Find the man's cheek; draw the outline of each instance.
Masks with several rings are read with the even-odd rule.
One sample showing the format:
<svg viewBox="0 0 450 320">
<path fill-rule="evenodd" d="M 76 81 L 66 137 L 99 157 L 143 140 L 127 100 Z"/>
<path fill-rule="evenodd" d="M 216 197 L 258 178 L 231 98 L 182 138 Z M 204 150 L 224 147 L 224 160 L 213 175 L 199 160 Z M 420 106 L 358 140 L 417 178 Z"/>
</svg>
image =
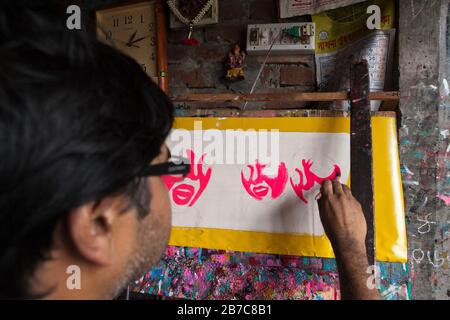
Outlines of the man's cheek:
<svg viewBox="0 0 450 320">
<path fill-rule="evenodd" d="M 170 191 L 168 191 L 166 185 L 161 177 L 157 177 L 151 182 L 151 186 L 154 191 L 152 195 L 152 199 L 151 210 L 152 213 L 158 216 L 158 220 L 160 220 L 162 224 L 169 224 L 170 227 L 171 219 L 171 204 L 169 195 Z"/>
</svg>

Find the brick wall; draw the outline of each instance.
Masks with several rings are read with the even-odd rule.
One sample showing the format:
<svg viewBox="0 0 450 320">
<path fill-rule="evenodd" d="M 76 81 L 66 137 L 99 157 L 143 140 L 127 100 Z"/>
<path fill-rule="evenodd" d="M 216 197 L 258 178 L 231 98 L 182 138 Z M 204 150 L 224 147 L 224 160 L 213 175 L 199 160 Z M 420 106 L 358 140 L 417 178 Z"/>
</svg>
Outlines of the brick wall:
<svg viewBox="0 0 450 320">
<path fill-rule="evenodd" d="M 168 43 L 170 95 L 180 95 L 192 92 L 236 92 L 249 93 L 265 56 L 247 56 L 246 80 L 234 83 L 228 83 L 224 80 L 225 70 L 224 63 L 228 53 L 237 42 L 245 49 L 247 25 L 255 23 L 267 23 L 301 21 L 308 21 L 306 17 L 297 17 L 290 19 L 278 19 L 277 0 L 219 0 L 219 23 L 195 30 L 194 37 L 200 41 L 200 45 L 191 47 L 180 44 L 187 36 L 187 29 L 179 30 L 168 30 Z M 255 92 L 315 91 L 315 71 L 313 55 L 296 55 L 287 56 L 271 56 L 263 72 Z M 295 108 L 303 107 L 307 105 L 300 103 L 249 103 L 247 109 L 272 108 Z M 81 0 L 88 8 L 93 9 L 126 1 L 121 0 Z M 195 103 L 185 107 L 195 108 L 226 107 L 242 107 L 242 104 L 203 104 Z M 166 6 L 167 16 L 169 11 Z"/>
<path fill-rule="evenodd" d="M 195 30 L 194 37 L 201 42 L 198 46 L 186 46 L 180 43 L 187 37 L 187 29 L 179 30 L 169 30 L 168 35 L 169 74 L 170 80 L 171 95 L 180 95 L 192 92 L 238 92 L 249 93 L 265 56 L 251 56 L 247 57 L 246 79 L 240 82 L 230 83 L 224 80 L 225 70 L 224 64 L 227 55 L 235 43 L 239 43 L 243 49 L 246 43 L 246 32 L 248 24 L 300 21 L 306 21 L 304 17 L 282 20 L 278 19 L 277 6 L 277 0 L 219 0 L 219 23 Z M 288 91 L 314 91 L 315 87 L 314 59 L 312 55 L 292 55 L 290 56 L 272 56 L 263 72 L 255 92 Z M 292 108 L 305 106 L 301 104 L 276 104 L 272 103 L 256 104 L 248 104 L 248 109 L 263 108 Z M 193 108 L 197 107 L 234 106 L 231 104 L 201 104 L 197 103 L 189 106 Z"/>
</svg>

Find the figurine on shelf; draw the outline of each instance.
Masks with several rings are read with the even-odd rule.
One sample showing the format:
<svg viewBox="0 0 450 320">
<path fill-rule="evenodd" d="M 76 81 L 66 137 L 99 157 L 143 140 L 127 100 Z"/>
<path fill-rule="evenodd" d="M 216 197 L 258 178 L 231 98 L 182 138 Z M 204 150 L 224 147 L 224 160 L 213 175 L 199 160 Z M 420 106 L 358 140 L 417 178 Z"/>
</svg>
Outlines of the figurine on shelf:
<svg viewBox="0 0 450 320">
<path fill-rule="evenodd" d="M 240 80 L 245 79 L 244 69 L 245 65 L 245 59 L 246 55 L 245 52 L 243 52 L 238 44 L 236 44 L 231 52 L 228 54 L 227 65 L 228 70 L 227 71 L 226 78 L 229 80 Z"/>
</svg>

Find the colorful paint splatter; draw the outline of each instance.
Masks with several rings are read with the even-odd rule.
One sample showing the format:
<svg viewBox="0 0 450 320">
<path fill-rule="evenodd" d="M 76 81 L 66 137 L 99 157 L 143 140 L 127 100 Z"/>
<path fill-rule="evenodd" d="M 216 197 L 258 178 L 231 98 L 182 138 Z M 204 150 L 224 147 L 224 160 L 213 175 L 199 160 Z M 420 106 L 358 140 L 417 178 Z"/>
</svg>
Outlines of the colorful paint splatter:
<svg viewBox="0 0 450 320">
<path fill-rule="evenodd" d="M 169 246 L 159 265 L 146 274 L 141 280 L 131 285 L 131 291 L 155 295 L 165 298 L 198 299 L 238 299 L 247 300 L 262 299 L 266 300 L 279 299 L 322 300 L 328 299 L 335 300 L 340 298 L 338 276 L 334 259 L 329 259 L 260 254 Z M 380 263 L 381 279 L 381 292 L 386 300 L 409 299 L 408 278 L 408 271 L 405 265 L 396 263 Z"/>
</svg>

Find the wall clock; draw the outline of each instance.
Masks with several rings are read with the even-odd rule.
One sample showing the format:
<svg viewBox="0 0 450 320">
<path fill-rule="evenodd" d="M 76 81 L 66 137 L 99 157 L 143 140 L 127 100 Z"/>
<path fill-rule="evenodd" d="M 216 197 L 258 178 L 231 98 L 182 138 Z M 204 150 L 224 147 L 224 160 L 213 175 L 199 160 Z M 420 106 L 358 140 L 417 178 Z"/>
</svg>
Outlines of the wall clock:
<svg viewBox="0 0 450 320">
<path fill-rule="evenodd" d="M 164 11 L 161 0 L 154 0 L 152 1 L 126 2 L 96 10 L 97 36 L 99 40 L 115 47 L 119 50 L 133 58 L 141 65 L 144 70 L 160 87 L 164 92 L 168 93 L 168 84 L 167 71 L 168 67 L 167 56 L 167 34 L 165 22 Z"/>
</svg>

